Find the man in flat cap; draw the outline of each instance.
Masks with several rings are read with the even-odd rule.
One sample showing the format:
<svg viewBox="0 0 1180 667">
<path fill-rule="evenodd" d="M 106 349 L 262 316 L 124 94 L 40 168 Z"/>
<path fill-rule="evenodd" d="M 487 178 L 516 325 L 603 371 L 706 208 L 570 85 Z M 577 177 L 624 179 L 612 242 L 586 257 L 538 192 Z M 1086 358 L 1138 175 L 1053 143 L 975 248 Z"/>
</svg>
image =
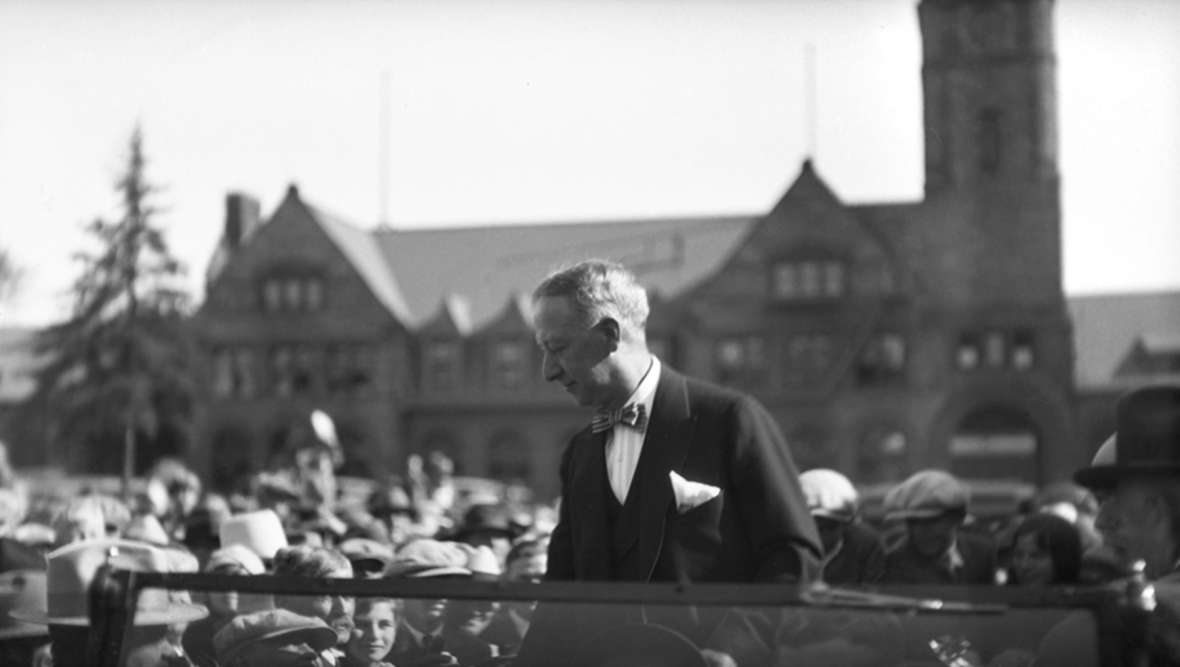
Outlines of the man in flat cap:
<svg viewBox="0 0 1180 667">
<path fill-rule="evenodd" d="M 900 584 L 994 584 L 997 561 L 995 545 L 982 536 L 972 535 L 960 529 L 966 517 L 969 493 L 965 485 L 951 474 L 938 470 L 922 470 L 889 491 L 885 498 L 886 520 L 905 520 L 906 532 L 904 540 L 887 554 L 885 572 L 882 583 Z"/>
</svg>

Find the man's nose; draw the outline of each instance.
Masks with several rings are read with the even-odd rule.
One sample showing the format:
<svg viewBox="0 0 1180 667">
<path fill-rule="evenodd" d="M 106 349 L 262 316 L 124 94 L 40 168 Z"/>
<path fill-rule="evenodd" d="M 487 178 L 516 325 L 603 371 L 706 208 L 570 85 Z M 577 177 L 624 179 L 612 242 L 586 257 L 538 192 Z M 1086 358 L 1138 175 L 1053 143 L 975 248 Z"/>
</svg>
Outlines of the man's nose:
<svg viewBox="0 0 1180 667">
<path fill-rule="evenodd" d="M 543 356 L 543 361 L 542 368 L 545 381 L 555 381 L 561 374 L 561 368 L 552 354 L 546 352 Z"/>
<path fill-rule="evenodd" d="M 1095 528 L 1102 534 L 1107 534 L 1112 532 L 1117 529 L 1118 525 L 1117 513 L 1114 500 L 1107 500 L 1100 505 L 1099 510 L 1094 523 Z"/>
</svg>

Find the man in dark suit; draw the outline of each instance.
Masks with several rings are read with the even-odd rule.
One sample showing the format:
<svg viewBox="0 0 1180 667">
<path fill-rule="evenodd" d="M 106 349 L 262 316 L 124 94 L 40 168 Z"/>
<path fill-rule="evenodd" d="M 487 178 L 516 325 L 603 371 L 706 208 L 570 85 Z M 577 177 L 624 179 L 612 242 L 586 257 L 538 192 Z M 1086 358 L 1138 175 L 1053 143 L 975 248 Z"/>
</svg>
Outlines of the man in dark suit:
<svg viewBox="0 0 1180 667">
<path fill-rule="evenodd" d="M 592 423 L 573 437 L 561 458 L 562 497 L 559 520 L 550 540 L 547 579 L 658 582 L 796 582 L 814 579 L 821 551 L 818 536 L 799 488 L 798 473 L 780 431 L 771 415 L 751 396 L 686 377 L 663 365 L 646 347 L 645 326 L 649 310 L 646 292 L 624 266 L 592 259 L 548 276 L 533 292 L 535 337 L 543 352 L 545 379 L 561 384 L 579 404 L 597 410 Z"/>
</svg>

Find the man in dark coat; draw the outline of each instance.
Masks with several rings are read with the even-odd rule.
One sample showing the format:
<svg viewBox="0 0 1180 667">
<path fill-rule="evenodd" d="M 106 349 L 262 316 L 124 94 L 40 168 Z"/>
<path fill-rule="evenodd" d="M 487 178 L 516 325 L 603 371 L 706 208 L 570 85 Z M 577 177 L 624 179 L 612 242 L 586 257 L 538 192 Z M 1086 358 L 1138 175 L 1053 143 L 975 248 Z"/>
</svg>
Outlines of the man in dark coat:
<svg viewBox="0 0 1180 667">
<path fill-rule="evenodd" d="M 561 384 L 579 404 L 597 410 L 592 423 L 571 438 L 561 462 L 562 499 L 559 520 L 550 540 L 547 576 L 548 580 L 667 582 L 796 582 L 814 579 L 821 551 L 817 534 L 799 488 L 798 473 L 782 434 L 772 416 L 752 397 L 684 376 L 663 365 L 646 347 L 645 326 L 649 310 L 646 292 L 627 269 L 615 263 L 590 260 L 549 276 L 533 292 L 536 339 L 543 352 L 544 378 Z"/>
</svg>

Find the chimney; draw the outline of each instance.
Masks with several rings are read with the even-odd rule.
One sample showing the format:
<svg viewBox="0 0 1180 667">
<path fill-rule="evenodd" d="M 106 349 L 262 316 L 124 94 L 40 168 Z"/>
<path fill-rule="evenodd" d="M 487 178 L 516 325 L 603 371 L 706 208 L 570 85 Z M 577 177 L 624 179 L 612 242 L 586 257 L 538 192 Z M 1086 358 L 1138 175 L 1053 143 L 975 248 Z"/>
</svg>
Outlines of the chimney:
<svg viewBox="0 0 1180 667">
<path fill-rule="evenodd" d="M 237 248 L 252 235 L 258 226 L 260 215 L 260 205 L 256 199 L 243 193 L 229 193 L 226 197 L 226 208 L 224 236 L 227 247 L 232 250 Z"/>
</svg>

